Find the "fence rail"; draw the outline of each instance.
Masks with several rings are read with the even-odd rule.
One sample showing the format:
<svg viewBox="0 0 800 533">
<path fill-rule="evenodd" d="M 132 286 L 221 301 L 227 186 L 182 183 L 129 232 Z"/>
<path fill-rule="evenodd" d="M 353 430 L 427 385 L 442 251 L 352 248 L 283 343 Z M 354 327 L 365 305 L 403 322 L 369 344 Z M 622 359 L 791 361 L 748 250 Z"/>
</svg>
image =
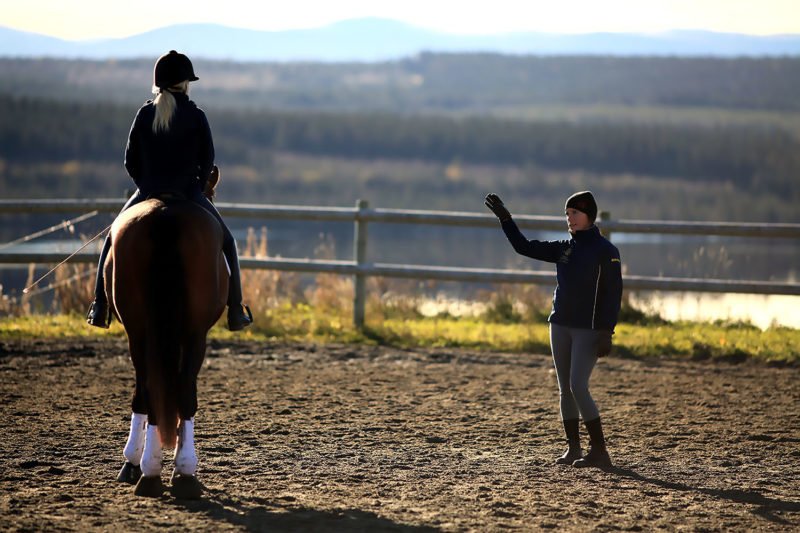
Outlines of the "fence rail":
<svg viewBox="0 0 800 533">
<path fill-rule="evenodd" d="M 221 202 L 216 205 L 221 214 L 236 217 L 293 220 L 346 222 L 351 221 L 390 223 L 424 224 L 479 227 L 497 227 L 494 215 L 470 212 L 388 209 L 387 208 L 329 207 L 231 203 Z M 664 221 L 615 219 L 598 221 L 598 225 L 606 232 L 728 236 L 772 238 L 800 238 L 800 224 L 784 223 L 749 223 Z M 113 199 L 40 199 L 0 200 L 0 213 L 69 213 L 93 211 L 117 213 L 127 198 Z M 564 217 L 549 216 L 515 215 L 514 219 L 522 229 L 555 230 L 560 231 L 564 229 Z"/>
<path fill-rule="evenodd" d="M 498 227 L 494 215 L 480 213 L 369 208 L 367 202 L 359 200 L 354 208 L 248 204 L 218 203 L 217 207 L 223 215 L 246 218 L 354 222 L 354 257 L 352 261 L 271 258 L 241 258 L 242 268 L 319 273 L 331 273 L 355 276 L 354 321 L 359 328 L 364 323 L 365 279 L 374 276 L 470 282 L 554 284 L 554 273 L 547 271 L 511 270 L 380 263 L 367 261 L 368 223 L 423 224 L 468 227 Z M 606 220 L 597 221 L 604 233 L 640 233 L 731 236 L 761 238 L 800 238 L 800 224 L 739 223 L 629 220 Z M 623 278 L 626 289 L 648 290 L 800 295 L 800 283 L 636 276 L 628 275 Z M 27 199 L 23 200 L 0 200 L 0 213 L 69 213 L 95 211 L 102 212 L 117 212 L 126 199 Z M 564 217 L 517 215 L 514 219 L 521 228 L 543 230 L 564 230 Z M 44 253 L 0 253 L 0 263 L 56 263 L 64 259 L 64 254 Z M 97 253 L 79 253 L 72 258 L 73 262 L 97 262 Z"/>
</svg>

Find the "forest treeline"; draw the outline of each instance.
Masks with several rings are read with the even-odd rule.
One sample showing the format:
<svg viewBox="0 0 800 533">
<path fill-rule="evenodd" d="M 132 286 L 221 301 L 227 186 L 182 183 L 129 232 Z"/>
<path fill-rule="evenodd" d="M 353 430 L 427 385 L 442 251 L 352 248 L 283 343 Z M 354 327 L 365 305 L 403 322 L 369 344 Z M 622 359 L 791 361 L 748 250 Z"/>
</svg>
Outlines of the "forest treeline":
<svg viewBox="0 0 800 533">
<path fill-rule="evenodd" d="M 220 163 L 260 166 L 271 153 L 280 152 L 366 159 L 374 158 L 509 165 L 531 165 L 555 170 L 588 169 L 595 173 L 648 175 L 666 179 L 679 178 L 700 183 L 732 184 L 743 192 L 767 190 L 786 199 L 800 200 L 800 141 L 781 129 L 766 127 L 706 126 L 665 124 L 532 122 L 483 117 L 416 116 L 381 113 L 262 111 L 219 111 L 209 113 Z M 0 117 L 0 157 L 8 162 L 121 161 L 124 143 L 135 109 L 113 104 L 68 103 L 4 96 L 0 100 L 4 112 Z"/>
<path fill-rule="evenodd" d="M 380 63 L 237 63 L 193 58 L 200 79 L 189 94 L 208 113 L 224 175 L 223 200 L 351 206 L 356 198 L 367 198 L 376 205 L 401 208 L 482 209 L 481 199 L 489 190 L 500 192 L 529 213 L 550 213 L 573 191 L 590 187 L 618 217 L 797 222 L 796 210 L 786 209 L 800 200 L 800 58 L 681 58 L 549 57 L 428 53 L 402 60 Z M 153 59 L 105 61 L 0 58 L 0 187 L 5 197 L 117 197 L 131 185 L 122 166 L 124 144 L 135 110 L 149 95 Z"/>
<path fill-rule="evenodd" d="M 570 105 L 609 105 L 799 111 L 800 105 L 797 90 L 800 85 L 800 57 L 747 58 L 615 57 L 552 57 L 475 54 L 424 53 L 404 60 L 374 63 L 252 63 L 194 60 L 201 81 L 194 89 L 206 107 L 257 109 L 268 107 L 281 109 L 380 110 L 395 113 L 414 113 L 436 111 L 489 112 L 494 109 L 561 104 Z M 23 94 L 38 98 L 85 101 L 141 102 L 149 93 L 153 59 L 107 61 L 0 58 L 0 94 Z"/>
</svg>

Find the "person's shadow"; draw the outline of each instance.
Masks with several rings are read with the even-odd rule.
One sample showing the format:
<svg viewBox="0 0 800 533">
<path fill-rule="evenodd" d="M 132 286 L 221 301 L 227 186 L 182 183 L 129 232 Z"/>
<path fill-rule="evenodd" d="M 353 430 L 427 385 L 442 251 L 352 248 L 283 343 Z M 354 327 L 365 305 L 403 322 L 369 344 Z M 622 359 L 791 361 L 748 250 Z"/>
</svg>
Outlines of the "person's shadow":
<svg viewBox="0 0 800 533">
<path fill-rule="evenodd" d="M 232 498 L 223 491 L 206 489 L 202 499 L 198 500 L 171 500 L 172 504 L 189 511 L 203 514 L 213 521 L 218 521 L 241 527 L 250 532 L 327 531 L 347 532 L 388 531 L 407 533 L 435 532 L 441 529 L 427 526 L 414 526 L 398 523 L 369 512 L 353 509 L 326 511 L 288 505 L 288 502 L 278 503 L 256 496 Z"/>
<path fill-rule="evenodd" d="M 776 511 L 791 512 L 800 512 L 800 501 L 786 501 L 767 497 L 753 490 L 731 489 L 718 489 L 692 486 L 682 483 L 669 481 L 645 476 L 631 469 L 627 468 L 614 466 L 602 470 L 640 482 L 647 483 L 666 489 L 704 494 L 719 499 L 737 503 L 751 504 L 759 507 L 754 512 L 772 522 L 783 524 L 790 524 L 786 520 L 774 514 Z"/>
</svg>

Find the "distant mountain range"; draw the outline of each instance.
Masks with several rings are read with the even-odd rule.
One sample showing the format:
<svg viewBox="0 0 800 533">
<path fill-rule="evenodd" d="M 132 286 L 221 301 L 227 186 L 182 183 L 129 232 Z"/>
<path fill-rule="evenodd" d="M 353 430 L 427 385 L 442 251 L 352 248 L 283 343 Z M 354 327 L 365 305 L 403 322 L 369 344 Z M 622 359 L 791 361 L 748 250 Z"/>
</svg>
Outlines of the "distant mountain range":
<svg viewBox="0 0 800 533">
<path fill-rule="evenodd" d="M 314 29 L 278 31 L 259 31 L 233 28 L 212 24 L 188 24 L 171 26 L 124 38 L 86 41 L 72 41 L 0 27 L 0 57 L 52 57 L 93 59 L 154 57 L 170 49 L 184 51 L 192 56 L 210 59 L 245 61 L 380 61 L 412 56 L 424 51 L 445 52 L 488 52 L 509 54 L 558 55 L 672 56 L 800 56 L 800 35 L 755 36 L 751 35 L 688 30 L 678 30 L 655 34 L 612 33 L 556 34 L 528 32 L 491 35 L 457 35 L 427 30 L 397 21 L 377 18 L 364 18 L 344 21 Z"/>
</svg>

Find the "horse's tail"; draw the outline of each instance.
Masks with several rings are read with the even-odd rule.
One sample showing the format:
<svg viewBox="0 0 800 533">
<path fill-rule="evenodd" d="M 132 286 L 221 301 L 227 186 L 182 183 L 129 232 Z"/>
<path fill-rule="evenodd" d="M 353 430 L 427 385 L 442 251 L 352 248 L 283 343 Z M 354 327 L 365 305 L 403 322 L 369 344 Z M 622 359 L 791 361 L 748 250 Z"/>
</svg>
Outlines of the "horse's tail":
<svg viewBox="0 0 800 533">
<path fill-rule="evenodd" d="M 147 388 L 151 407 L 155 413 L 162 447 L 174 448 L 176 443 L 178 416 L 178 380 L 183 348 L 181 340 L 184 327 L 183 318 L 185 310 L 179 304 L 186 301 L 186 289 L 178 243 L 179 234 L 177 218 L 166 209 L 156 210 L 155 219 L 150 237 L 153 244 L 148 290 L 149 308 L 153 312 L 147 316 Z"/>
</svg>

